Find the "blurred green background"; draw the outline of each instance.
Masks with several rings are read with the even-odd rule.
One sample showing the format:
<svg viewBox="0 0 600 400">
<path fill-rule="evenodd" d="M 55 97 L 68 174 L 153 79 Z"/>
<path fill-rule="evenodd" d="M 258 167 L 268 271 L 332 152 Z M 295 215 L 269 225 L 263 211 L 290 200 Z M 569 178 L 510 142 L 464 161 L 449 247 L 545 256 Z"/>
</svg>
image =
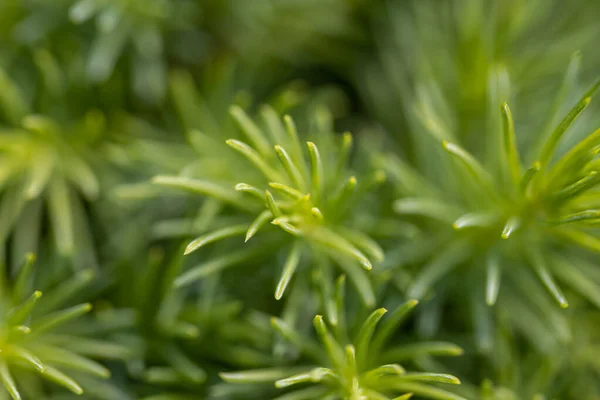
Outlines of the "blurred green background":
<svg viewBox="0 0 600 400">
<path fill-rule="evenodd" d="M 367 400 L 405 399 L 558 400 L 600 400 L 600 241 L 599 140 L 600 109 L 594 97 L 600 72 L 600 2 L 583 0 L 0 0 L 0 381 L 0 399 L 184 400 L 188 399 Z"/>
</svg>

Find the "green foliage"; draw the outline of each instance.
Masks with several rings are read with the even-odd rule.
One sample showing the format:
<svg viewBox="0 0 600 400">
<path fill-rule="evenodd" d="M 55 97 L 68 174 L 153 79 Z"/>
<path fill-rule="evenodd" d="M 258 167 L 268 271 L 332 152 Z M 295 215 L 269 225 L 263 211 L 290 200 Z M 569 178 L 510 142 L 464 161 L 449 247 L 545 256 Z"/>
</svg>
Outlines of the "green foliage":
<svg viewBox="0 0 600 400">
<path fill-rule="evenodd" d="M 150 249 L 146 262 L 129 261 L 118 264 L 122 284 L 118 289 L 118 302 L 136 314 L 135 323 L 122 331 L 118 340 L 131 349 L 131 355 L 127 360 L 127 370 L 132 379 L 141 382 L 136 391 L 141 398 L 152 399 L 157 395 L 169 396 L 192 395 L 205 392 L 205 384 L 208 374 L 203 365 L 209 360 L 233 365 L 246 366 L 262 365 L 268 358 L 254 349 L 262 340 L 248 333 L 260 328 L 243 316 L 241 303 L 226 297 L 219 289 L 219 280 L 206 280 L 199 296 L 192 298 L 184 292 L 173 290 L 173 281 L 182 267 L 183 255 L 179 248 L 175 257 L 169 258 L 159 248 Z M 198 363 L 194 357 L 199 355 L 204 362 Z"/>
<path fill-rule="evenodd" d="M 178 266 L 181 257 L 175 258 L 165 266 L 162 255 L 154 251 L 150 251 L 147 262 L 129 268 L 128 274 L 123 273 L 123 282 L 130 282 L 136 272 L 144 271 L 144 278 L 134 280 L 134 285 L 128 284 L 122 288 L 122 304 L 133 308 L 137 314 L 135 328 L 122 339 L 134 350 L 133 355 L 128 361 L 128 368 L 131 375 L 145 382 L 158 385 L 167 385 L 181 382 L 197 388 L 206 380 L 206 372 L 184 353 L 178 341 L 196 339 L 199 335 L 199 327 L 181 318 L 185 304 L 181 295 L 169 289 L 169 277 Z M 159 268 L 165 267 L 164 274 Z M 127 268 L 124 264 L 121 268 Z"/>
<path fill-rule="evenodd" d="M 165 57 L 166 47 L 174 43 L 165 41 L 168 33 L 194 31 L 193 20 L 198 11 L 193 2 L 156 0 L 148 1 L 128 1 L 118 0 L 110 1 L 88 0 L 77 0 L 68 9 L 69 20 L 76 24 L 83 24 L 93 20 L 96 32 L 92 41 L 86 64 L 86 72 L 91 82 L 104 82 L 114 73 L 117 62 L 128 53 L 132 54 L 130 72 L 133 79 L 132 85 L 135 92 L 140 98 L 152 101 L 161 101 L 166 91 L 167 69 Z"/>
<path fill-rule="evenodd" d="M 451 375 L 435 373 L 408 373 L 398 362 L 430 355 L 456 356 L 463 352 L 459 347 L 448 343 L 429 343 L 425 342 L 386 347 L 394 332 L 418 302 L 411 300 L 399 306 L 377 327 L 387 311 L 384 307 L 373 311 L 362 324 L 348 327 L 349 322 L 343 311 L 345 280 L 343 276 L 337 282 L 334 296 L 336 308 L 334 320 L 327 325 L 320 314 L 312 320 L 318 341 L 304 337 L 278 318 L 271 318 L 271 325 L 279 334 L 293 345 L 313 366 L 299 367 L 295 366 L 226 373 L 220 375 L 227 382 L 234 384 L 263 383 L 273 382 L 277 389 L 292 389 L 286 394 L 281 395 L 276 399 L 306 399 L 310 398 L 384 400 L 392 396 L 396 399 L 408 399 L 415 394 L 426 398 L 456 400 L 463 398 L 428 384 L 435 383 L 458 384 L 459 380 Z M 303 384 L 317 385 L 304 388 Z"/>
<path fill-rule="evenodd" d="M 598 111 L 598 2 L 547 0 L 407 0 L 5 0 L 0 2 L 0 381 L 0 400 L 133 400 L 334 400 L 434 399 L 459 400 L 596 400 L 600 394 L 598 308 L 600 304 L 598 183 L 600 138 Z M 34 269 L 30 255 L 34 252 L 42 261 Z"/>
<path fill-rule="evenodd" d="M 427 192 L 415 187 L 408 193 L 412 196 L 397 201 L 393 207 L 400 214 L 419 215 L 445 221 L 452 220 L 452 228 L 460 234 L 453 240 L 460 242 L 467 240 L 484 261 L 475 261 L 480 265 L 486 265 L 486 302 L 492 306 L 496 301 L 502 276 L 511 277 L 513 270 L 504 271 L 503 266 L 511 264 L 528 264 L 561 307 L 566 308 L 569 304 L 552 277 L 554 270 L 564 271 L 565 265 L 551 267 L 554 258 L 548 254 L 548 248 L 567 242 L 588 250 L 597 251 L 596 238 L 588 233 L 592 229 L 597 212 L 594 208 L 595 169 L 594 162 L 599 133 L 595 131 L 557 160 L 550 163 L 561 138 L 580 113 L 586 108 L 599 84 L 595 84 L 564 118 L 541 148 L 530 167 L 523 167 L 516 145 L 514 125 L 509 107 L 505 102 L 501 110 L 504 122 L 500 168 L 490 171 L 471 154 L 458 145 L 444 140 L 441 145 L 455 162 L 451 167 L 457 182 L 464 183 L 459 191 L 447 197 L 438 192 Z M 418 276 L 409 292 L 414 296 L 419 297 L 454 266 L 443 263 L 429 266 Z M 575 284 L 590 301 L 599 304 L 593 292 Z M 462 260 L 468 259 L 463 248 Z M 453 203 L 443 199 L 456 198 Z M 574 276 L 566 271 L 563 276 Z"/>
<path fill-rule="evenodd" d="M 2 313 L 0 325 L 0 376 L 4 387 L 13 400 L 24 398 L 41 398 L 43 394 L 42 386 L 32 377 L 31 372 L 35 372 L 38 376 L 63 387 L 78 395 L 84 393 L 84 387 L 73 377 L 80 376 L 94 390 L 98 391 L 102 386 L 85 375 L 105 380 L 110 377 L 110 370 L 91 358 L 122 358 L 127 356 L 127 349 L 118 347 L 106 342 L 76 334 L 80 318 L 91 310 L 91 303 L 85 303 L 67 307 L 69 301 L 93 281 L 93 272 L 89 270 L 84 271 L 44 294 L 40 291 L 32 291 L 34 256 L 29 255 L 12 282 L 3 274 L 1 275 L 2 293 L 0 300 L 0 309 Z"/>
<path fill-rule="evenodd" d="M 368 3 L 362 0 L 353 1 L 341 0 L 294 0 L 290 1 L 274 0 L 260 0 L 250 3 L 239 0 L 232 2 L 231 9 L 224 19 L 223 25 L 234 27 L 227 34 L 228 40 L 241 55 L 256 60 L 275 57 L 298 64 L 324 62 L 340 65 L 346 60 L 351 59 L 356 48 L 365 41 L 363 29 L 358 22 L 361 9 L 366 8 Z"/>
<path fill-rule="evenodd" d="M 79 120 L 60 121 L 49 115 L 36 113 L 19 86 L 0 70 L 0 78 L 2 89 L 1 99 L 4 123 L 0 140 L 2 173 L 1 179 L 2 201 L 2 228 L 1 240 L 4 245 L 10 234 L 14 233 L 13 250 L 16 261 L 27 252 L 37 251 L 39 247 L 37 235 L 41 228 L 42 209 L 47 209 L 57 250 L 63 257 L 73 257 L 76 249 L 87 262 L 94 262 L 94 251 L 87 225 L 82 200 L 92 201 L 98 198 L 100 190 L 100 182 L 93 165 L 94 160 L 93 149 L 102 138 L 105 123 L 102 113 L 95 111 L 88 112 Z"/>
<path fill-rule="evenodd" d="M 413 276 L 411 282 L 401 284 L 410 296 L 429 300 L 423 309 L 438 310 L 450 303 L 466 308 L 465 317 L 473 328 L 478 350 L 490 353 L 495 327 L 501 317 L 509 320 L 540 350 L 548 352 L 572 338 L 564 313 L 553 307 L 534 285 L 537 278 L 561 307 L 569 305 L 561 287 L 568 285 L 578 294 L 597 304 L 595 297 L 596 275 L 578 270 L 594 254 L 595 229 L 588 219 L 594 214 L 592 201 L 585 200 L 596 192 L 592 178 L 595 153 L 590 113 L 580 115 L 589 104 L 598 84 L 583 92 L 577 89 L 577 76 L 587 69 L 579 53 L 575 53 L 567 67 L 567 58 L 574 49 L 587 47 L 594 36 L 584 25 L 572 26 L 569 18 L 582 10 L 557 13 L 549 9 L 537 14 L 535 3 L 519 5 L 509 2 L 490 5 L 474 1 L 453 1 L 446 5 L 448 12 L 464 14 L 465 20 L 458 30 L 436 21 L 445 17 L 433 11 L 434 2 L 415 3 L 412 8 L 390 6 L 392 16 L 406 22 L 406 27 L 394 23 L 395 41 L 382 36 L 384 55 L 380 68 L 389 76 L 393 86 L 384 87 L 367 77 L 364 88 L 374 93 L 373 102 L 390 101 L 385 93 L 400 101 L 407 111 L 402 114 L 411 131 L 403 141 L 412 151 L 408 151 L 409 162 L 394 155 L 381 157 L 379 162 L 394 182 L 401 198 L 393 204 L 396 212 L 416 223 L 423 232 L 416 236 L 419 245 L 410 241 L 387 262 L 409 268 Z M 556 25 L 572 34 L 563 36 L 575 47 L 560 57 L 544 46 L 536 46 L 524 32 L 536 32 L 544 23 Z M 418 328 L 423 335 L 435 335 L 441 321 L 423 315 Z M 376 109 L 388 124 L 399 124 L 397 113 L 387 112 L 385 103 Z M 530 45 L 527 57 L 548 58 L 549 62 L 531 63 L 516 50 Z M 546 39 L 560 52 L 567 51 L 549 34 Z M 509 7 L 516 6 L 521 19 L 513 19 Z M 436 51 L 451 43 L 457 51 Z M 416 57 L 405 62 L 399 59 L 408 52 Z M 464 280 L 469 282 L 468 297 L 464 299 Z M 561 75 L 550 84 L 544 77 Z M 563 263 L 560 253 L 569 254 L 569 261 Z M 501 310 L 487 309 L 497 301 Z M 573 100 L 573 93 L 582 93 L 581 98 Z M 599 61 L 592 55 L 590 66 Z M 455 83 L 465 81 L 464 87 L 457 87 Z M 507 104 L 515 111 L 515 121 Z"/>
<path fill-rule="evenodd" d="M 231 188 L 210 177 L 200 180 L 181 177 L 157 176 L 153 181 L 158 184 L 181 189 L 211 197 L 250 215 L 246 222 L 222 227 L 198 237 L 187 246 L 184 254 L 189 254 L 208 244 L 235 236 L 245 236 L 246 243 L 270 222 L 278 233 L 269 242 L 289 249 L 280 279 L 275 290 L 275 298 L 280 299 L 303 259 L 309 258 L 310 262 L 327 266 L 333 261 L 349 274 L 366 302 L 373 305 L 372 290 L 360 267 L 370 271 L 374 261 L 383 261 L 383 252 L 375 241 L 352 227 L 352 210 L 358 200 L 384 180 L 381 170 L 365 174 L 364 188 L 357 187 L 357 178 L 346 171 L 346 163 L 352 147 L 352 137 L 348 132 L 340 140 L 332 136 L 327 125 L 317 128 L 315 142 L 307 142 L 306 147 L 302 146 L 293 120 L 289 117 L 280 120 L 272 109 L 265 105 L 261 110 L 262 120 L 270 135 L 254 123 L 242 109 L 234 106 L 230 111 L 250 145 L 235 139 L 226 140 L 227 145 L 242 156 L 253 169 L 241 163 L 235 177 L 241 181 Z M 180 276 L 174 283 L 178 286 L 184 286 L 213 273 L 243 262 L 252 256 L 252 246 L 200 265 Z M 196 142 L 203 139 L 202 133 L 196 131 Z M 327 115 L 322 115 L 322 120 L 327 124 Z M 271 149 L 271 141 L 278 143 Z M 222 174 L 220 170 L 214 169 L 217 174 Z"/>
</svg>

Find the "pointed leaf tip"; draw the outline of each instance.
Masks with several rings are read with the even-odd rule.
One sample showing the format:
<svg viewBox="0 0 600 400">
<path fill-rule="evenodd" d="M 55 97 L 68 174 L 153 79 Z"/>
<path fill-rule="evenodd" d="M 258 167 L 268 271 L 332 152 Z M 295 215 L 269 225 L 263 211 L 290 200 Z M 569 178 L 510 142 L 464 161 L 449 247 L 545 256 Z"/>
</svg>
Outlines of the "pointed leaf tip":
<svg viewBox="0 0 600 400">
<path fill-rule="evenodd" d="M 243 225 L 235 225 L 216 230 L 205 234 L 191 241 L 187 246 L 184 252 L 184 255 L 187 255 L 197 250 L 206 245 L 225 239 L 244 234 L 247 234 L 248 228 L 245 224 Z"/>
<path fill-rule="evenodd" d="M 399 379 L 410 381 L 425 382 L 430 382 L 450 384 L 457 385 L 461 383 L 459 379 L 453 375 L 437 373 L 410 373 L 400 377 Z"/>
<path fill-rule="evenodd" d="M 364 269 L 368 271 L 372 270 L 372 265 L 369 261 L 365 259 L 366 260 L 361 260 L 360 263 L 363 267 Z"/>
<path fill-rule="evenodd" d="M 23 334 L 27 335 L 27 334 L 31 333 L 31 329 L 29 327 L 22 325 L 21 325 L 17 327 L 16 330 Z"/>
<path fill-rule="evenodd" d="M 520 225 L 520 219 L 517 217 L 513 217 L 509 218 L 505 225 L 501 234 L 501 238 L 505 240 L 509 239 L 514 231 L 518 229 Z"/>
<path fill-rule="evenodd" d="M 322 333 L 326 331 L 327 329 L 322 315 L 316 315 L 313 320 L 313 323 L 318 333 Z"/>
<path fill-rule="evenodd" d="M 274 296 L 276 300 L 280 300 L 283 296 L 284 293 L 294 274 L 299 263 L 300 258 L 300 254 L 301 248 L 299 242 L 296 242 L 288 255 L 284 265 L 280 279 L 277 284 Z"/>
<path fill-rule="evenodd" d="M 312 207 L 311 210 L 311 214 L 316 218 L 321 221 L 325 218 L 324 217 L 322 213 L 318 207 Z"/>
</svg>

